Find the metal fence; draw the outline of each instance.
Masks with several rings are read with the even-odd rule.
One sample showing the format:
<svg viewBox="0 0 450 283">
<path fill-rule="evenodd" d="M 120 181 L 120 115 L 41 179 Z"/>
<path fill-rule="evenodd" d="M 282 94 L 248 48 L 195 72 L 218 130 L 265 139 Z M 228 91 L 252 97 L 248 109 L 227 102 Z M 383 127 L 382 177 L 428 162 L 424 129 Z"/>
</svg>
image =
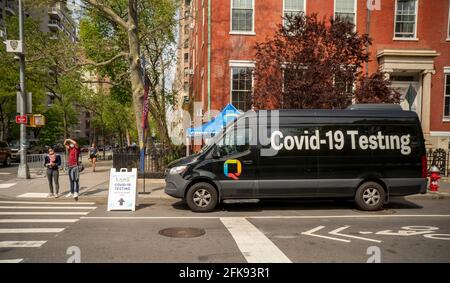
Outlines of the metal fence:
<svg viewBox="0 0 450 283">
<path fill-rule="evenodd" d="M 163 149 L 155 149 L 147 151 L 145 155 L 145 163 L 144 172 L 141 172 L 140 167 L 140 154 L 138 150 L 117 150 L 113 152 L 113 167 L 117 170 L 123 168 L 127 168 L 129 171 L 133 168 L 138 168 L 138 176 L 142 177 L 145 171 L 145 177 L 152 178 L 163 178 L 165 169 L 167 164 L 174 160 L 183 156 L 183 150 L 168 151 Z"/>
<path fill-rule="evenodd" d="M 442 176 L 449 176 L 450 170 L 450 166 L 449 162 L 450 156 L 450 151 L 445 151 L 444 149 L 440 148 L 438 149 L 429 149 L 427 152 L 428 170 L 431 166 L 435 166 L 439 169 Z"/>
<path fill-rule="evenodd" d="M 35 173 L 39 175 L 44 174 L 46 168 L 44 167 L 45 157 L 48 154 L 27 154 L 27 162 L 29 169 L 31 173 Z M 106 151 L 103 158 L 103 152 L 99 152 L 97 156 L 97 160 L 112 160 L 113 155 L 113 151 Z M 58 153 L 61 158 L 61 168 L 62 172 L 67 170 L 67 158 L 65 153 Z M 80 161 L 86 166 L 90 163 L 88 153 L 80 153 Z"/>
</svg>

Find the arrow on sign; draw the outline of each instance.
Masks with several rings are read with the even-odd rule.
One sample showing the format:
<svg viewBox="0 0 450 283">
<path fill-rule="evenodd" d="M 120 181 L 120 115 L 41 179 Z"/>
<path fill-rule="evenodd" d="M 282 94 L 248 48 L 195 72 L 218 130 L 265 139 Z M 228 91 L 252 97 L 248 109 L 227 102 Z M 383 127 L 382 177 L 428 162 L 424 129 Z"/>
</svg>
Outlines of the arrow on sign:
<svg viewBox="0 0 450 283">
<path fill-rule="evenodd" d="M 120 206 L 122 206 L 125 201 L 124 201 L 122 197 L 118 202 L 119 202 Z"/>
</svg>

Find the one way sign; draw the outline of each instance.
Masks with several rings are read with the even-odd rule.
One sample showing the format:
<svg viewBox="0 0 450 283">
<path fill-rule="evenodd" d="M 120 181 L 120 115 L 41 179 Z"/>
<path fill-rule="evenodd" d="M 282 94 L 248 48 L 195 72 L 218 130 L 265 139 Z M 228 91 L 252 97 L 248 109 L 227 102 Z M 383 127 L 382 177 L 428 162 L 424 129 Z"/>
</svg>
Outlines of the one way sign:
<svg viewBox="0 0 450 283">
<path fill-rule="evenodd" d="M 137 168 L 133 168 L 131 172 L 126 169 L 120 169 L 120 171 L 116 171 L 116 169 L 112 168 L 110 174 L 110 180 L 108 196 L 108 211 L 117 210 L 129 210 L 134 211 L 137 204 L 137 192 L 136 188 L 137 180 Z"/>
</svg>

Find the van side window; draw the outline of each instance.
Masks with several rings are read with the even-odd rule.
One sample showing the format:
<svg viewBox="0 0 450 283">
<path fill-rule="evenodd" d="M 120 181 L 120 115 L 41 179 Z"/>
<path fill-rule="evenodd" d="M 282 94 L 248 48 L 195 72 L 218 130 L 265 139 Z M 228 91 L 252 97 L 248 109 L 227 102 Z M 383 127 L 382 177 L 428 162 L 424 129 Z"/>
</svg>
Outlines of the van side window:
<svg viewBox="0 0 450 283">
<path fill-rule="evenodd" d="M 250 140 L 252 140 L 252 129 L 248 128 L 234 128 L 229 129 L 225 135 L 217 144 L 217 149 L 222 156 L 232 155 L 237 153 L 244 152 L 250 149 Z"/>
</svg>

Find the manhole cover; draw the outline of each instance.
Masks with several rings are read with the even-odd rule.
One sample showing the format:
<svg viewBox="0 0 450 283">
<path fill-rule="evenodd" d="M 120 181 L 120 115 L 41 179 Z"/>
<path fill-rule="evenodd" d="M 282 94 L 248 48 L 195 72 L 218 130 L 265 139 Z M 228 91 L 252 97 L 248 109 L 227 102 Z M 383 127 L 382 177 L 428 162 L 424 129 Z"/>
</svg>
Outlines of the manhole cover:
<svg viewBox="0 0 450 283">
<path fill-rule="evenodd" d="M 188 238 L 199 237 L 205 234 L 205 230 L 203 229 L 187 227 L 175 227 L 171 228 L 167 228 L 159 231 L 159 234 L 167 237 L 182 238 Z"/>
</svg>

